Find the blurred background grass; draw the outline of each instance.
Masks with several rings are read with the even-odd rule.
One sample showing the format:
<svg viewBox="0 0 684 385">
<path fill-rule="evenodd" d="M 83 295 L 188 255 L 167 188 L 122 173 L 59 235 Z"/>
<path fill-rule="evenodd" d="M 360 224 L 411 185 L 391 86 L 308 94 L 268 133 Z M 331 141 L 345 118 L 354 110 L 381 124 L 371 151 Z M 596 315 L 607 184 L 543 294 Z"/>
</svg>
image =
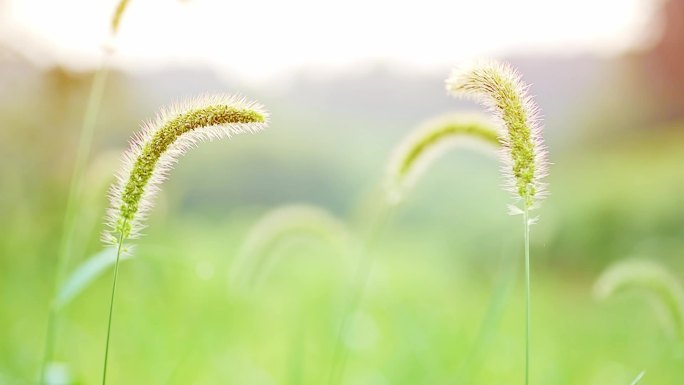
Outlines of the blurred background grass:
<svg viewBox="0 0 684 385">
<path fill-rule="evenodd" d="M 293 71 L 273 82 L 240 81 L 206 66 L 177 65 L 150 69 L 114 68 L 107 86 L 78 209 L 78 225 L 71 268 L 102 248 L 99 241 L 107 189 L 129 136 L 163 104 L 198 92 L 236 90 L 265 104 L 272 114 L 272 126 L 262 134 L 207 144 L 185 156 L 173 172 L 153 212 L 146 236 L 138 242 L 137 258 L 122 265 L 111 356 L 111 384 L 322 384 L 331 369 L 336 332 L 351 291 L 356 261 L 315 242 L 296 243 L 284 249 L 267 280 L 251 295 L 239 295 L 229 289 L 228 278 L 235 256 L 250 227 L 267 211 L 282 204 L 306 202 L 323 206 L 361 229 L 368 220 L 366 203 L 380 183 L 390 151 L 403 135 L 426 118 L 459 108 L 474 109 L 475 105 L 449 99 L 442 88 L 449 66 L 421 70 L 378 59 L 339 70 Z M 684 353 L 659 327 L 657 317 L 637 295 L 599 304 L 592 299 L 591 287 L 600 270 L 614 261 L 635 255 L 660 261 L 684 280 L 684 44 L 684 2 L 673 0 L 661 2 L 652 28 L 661 32 L 647 45 L 615 55 L 531 53 L 512 52 L 503 57 L 521 70 L 543 111 L 551 156 L 550 197 L 539 211 L 540 223 L 533 227 L 533 381 L 548 384 L 628 384 L 641 369 L 647 372 L 643 384 L 682 384 Z M 461 149 L 443 158 L 428 172 L 372 250 L 376 262 L 366 294 L 344 342 L 349 354 L 343 384 L 518 384 L 523 378 L 523 292 L 516 271 L 522 262 L 519 218 L 506 216 L 507 194 L 500 190 L 497 159 Z M 0 53 L 0 384 L 31 383 L 39 365 L 63 215 L 83 113 L 93 71 L 35 59 L 40 46 L 3 38 Z M 95 383 L 99 377 L 111 276 L 106 274 L 66 309 L 59 332 L 56 358 L 65 364 L 76 384 Z M 483 319 L 493 325 L 483 334 Z"/>
</svg>

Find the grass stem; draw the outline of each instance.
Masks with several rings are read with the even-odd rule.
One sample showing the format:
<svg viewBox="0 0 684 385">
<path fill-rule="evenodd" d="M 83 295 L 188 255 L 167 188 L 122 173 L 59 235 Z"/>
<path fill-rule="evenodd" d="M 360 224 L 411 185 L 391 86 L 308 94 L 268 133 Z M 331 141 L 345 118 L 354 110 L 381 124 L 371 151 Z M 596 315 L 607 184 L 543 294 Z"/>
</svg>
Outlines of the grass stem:
<svg viewBox="0 0 684 385">
<path fill-rule="evenodd" d="M 362 302 L 372 271 L 374 260 L 372 250 L 377 240 L 385 228 L 396 206 L 384 205 L 372 224 L 363 242 L 362 254 L 354 276 L 352 289 L 353 291 L 349 305 L 344 314 L 336 337 L 335 346 L 333 352 L 333 358 L 330 373 L 328 379 L 328 385 L 335 385 L 341 383 L 343 378 L 348 356 L 347 350 L 342 346 L 345 337 L 348 332 L 351 322 Z"/>
<path fill-rule="evenodd" d="M 645 373 L 644 371 L 641 371 L 633 381 L 631 384 L 632 385 L 636 385 L 640 382 L 643 377 Z"/>
<path fill-rule="evenodd" d="M 461 362 L 456 372 L 457 376 L 456 385 L 471 385 L 473 381 L 471 378 L 474 371 L 481 367 L 482 362 L 493 339 L 496 333 L 496 329 L 500 323 L 507 302 L 508 302 L 512 288 L 515 283 L 518 270 L 518 265 L 516 260 L 509 258 L 510 245 L 511 241 L 506 238 L 502 243 L 502 249 L 499 263 L 497 283 L 492 294 L 487 310 L 480 324 L 479 330 L 475 342 L 469 352 Z"/>
<path fill-rule="evenodd" d="M 524 224 L 525 270 L 526 314 L 525 326 L 526 324 L 525 337 L 525 384 L 529 385 L 530 352 L 530 326 L 531 312 L 530 265 L 530 235 L 529 208 L 526 204 L 523 212 Z"/>
<path fill-rule="evenodd" d="M 69 188 L 66 206 L 62 223 L 62 230 L 56 264 L 56 270 L 52 295 L 56 294 L 66 274 L 72 252 L 72 246 L 76 225 L 76 208 L 79 195 L 81 191 L 81 185 L 86 161 L 90 153 L 95 124 L 98 116 L 108 75 L 108 72 L 105 61 L 95 75 L 90 90 L 83 119 L 73 172 Z M 44 383 L 48 364 L 52 361 L 56 344 L 56 336 L 58 311 L 52 298 L 49 309 L 44 345 L 44 354 L 40 369 L 39 385 Z"/>
<path fill-rule="evenodd" d="M 121 233 L 117 247 L 116 261 L 114 267 L 114 274 L 112 287 L 112 291 L 110 301 L 109 311 L 107 332 L 106 337 L 104 359 L 103 366 L 103 370 L 102 385 L 106 385 L 106 381 L 108 358 L 109 348 L 111 331 L 113 308 L 116 290 L 119 267 L 120 258 L 123 241 L 123 233 Z"/>
</svg>

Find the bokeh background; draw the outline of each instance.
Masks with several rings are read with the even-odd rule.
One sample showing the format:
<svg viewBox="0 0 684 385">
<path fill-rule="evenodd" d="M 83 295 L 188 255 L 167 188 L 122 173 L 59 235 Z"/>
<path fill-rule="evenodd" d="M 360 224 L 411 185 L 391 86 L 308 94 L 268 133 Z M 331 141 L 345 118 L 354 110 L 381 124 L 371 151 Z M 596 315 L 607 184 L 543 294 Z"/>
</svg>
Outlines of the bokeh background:
<svg viewBox="0 0 684 385">
<path fill-rule="evenodd" d="M 430 116 L 456 110 L 478 110 L 476 105 L 447 97 L 443 82 L 453 65 L 484 56 L 508 61 L 521 71 L 543 112 L 551 162 L 550 193 L 532 230 L 533 280 L 532 380 L 537 384 L 625 385 L 645 369 L 643 384 L 676 385 L 684 382 L 684 352 L 663 328 L 651 306 L 639 294 L 597 303 L 591 289 L 601 271 L 615 261 L 636 257 L 658 261 L 684 281 L 684 1 L 435 1 L 284 1 L 131 1 L 114 39 L 108 25 L 117 1 L 1 0 L 0 11 L 0 384 L 34 384 L 41 359 L 64 214 L 88 94 L 96 72 L 106 67 L 109 74 L 78 201 L 78 219 L 69 271 L 98 251 L 107 190 L 129 137 L 164 104 L 209 91 L 236 92 L 262 102 L 273 116 L 266 132 L 203 145 L 183 157 L 164 186 L 133 260 L 122 264 L 114 325 L 109 377 L 112 384 L 519 384 L 523 383 L 524 323 L 520 218 L 507 216 L 508 195 L 500 189 L 497 160 L 466 149 L 451 152 L 431 167 L 364 257 L 374 260 L 365 295 L 342 339 L 346 360 L 334 353 L 339 326 L 356 288 L 354 274 L 359 258 L 304 235 L 280 248 L 268 274 L 250 294 L 236 293 L 230 281 L 241 244 L 262 215 L 283 204 L 306 203 L 323 206 L 361 234 L 377 209 L 376 197 L 392 149 L 404 135 Z M 109 270 L 65 309 L 58 330 L 52 384 L 94 384 L 100 379 L 111 276 Z M 345 366 L 341 376 L 330 382 L 331 370 Z"/>
</svg>

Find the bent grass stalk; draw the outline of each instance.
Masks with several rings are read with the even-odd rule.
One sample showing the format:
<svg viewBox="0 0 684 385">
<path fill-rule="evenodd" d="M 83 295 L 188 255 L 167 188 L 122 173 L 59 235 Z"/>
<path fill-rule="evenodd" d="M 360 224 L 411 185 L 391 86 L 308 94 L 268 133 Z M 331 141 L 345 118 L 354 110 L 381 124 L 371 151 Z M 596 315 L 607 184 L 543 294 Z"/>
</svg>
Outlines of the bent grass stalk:
<svg viewBox="0 0 684 385">
<path fill-rule="evenodd" d="M 52 292 L 55 296 L 65 276 L 69 260 L 72 253 L 73 241 L 76 228 L 76 202 L 81 189 L 85 163 L 89 155 L 93 140 L 95 124 L 99 113 L 109 72 L 107 62 L 114 49 L 104 49 L 104 55 L 101 66 L 97 71 L 93 80 L 86 104 L 75 161 L 68 193 L 66 206 L 62 224 L 62 231 L 57 261 L 56 273 Z M 53 358 L 56 341 L 57 318 L 58 306 L 54 305 L 54 299 L 50 305 L 48 317 L 44 347 L 44 354 L 39 373 L 39 383 L 43 384 L 48 364 Z M 115 36 L 129 0 L 121 0 L 117 6 L 111 18 L 111 37 Z"/>
<path fill-rule="evenodd" d="M 118 181 L 113 186 L 110 193 L 111 206 L 109 210 L 106 223 L 108 228 L 103 235 L 103 241 L 108 244 L 113 244 L 117 249 L 109 311 L 103 366 L 102 384 L 106 384 L 108 359 L 114 301 L 116 292 L 119 264 L 126 240 L 139 237 L 146 216 L 151 207 L 153 197 L 180 155 L 199 142 L 229 137 L 236 134 L 257 132 L 264 128 L 268 119 L 267 113 L 258 105 L 239 98 L 221 95 L 198 98 L 162 110 L 154 121 L 144 124 L 142 131 L 133 137 L 130 150 L 124 154 L 124 165 L 118 175 Z"/>
<path fill-rule="evenodd" d="M 319 239 L 330 244 L 336 249 L 344 250 L 341 254 L 347 254 L 351 252 L 355 244 L 351 235 L 345 223 L 323 208 L 306 204 L 293 204 L 279 207 L 272 210 L 263 215 L 251 229 L 241 247 L 232 269 L 230 279 L 231 285 L 237 291 L 246 292 L 252 289 L 262 278 L 271 264 L 268 260 L 273 254 L 285 241 L 299 235 Z"/>
<path fill-rule="evenodd" d="M 621 293 L 631 292 L 645 294 L 657 312 L 660 320 L 667 333 L 679 342 L 684 344 L 684 286 L 673 274 L 660 264 L 654 261 L 638 259 L 631 259 L 615 263 L 607 268 L 596 281 L 594 287 L 594 296 L 600 300 L 605 300 Z"/>
<path fill-rule="evenodd" d="M 527 93 L 528 87 L 523 83 L 519 74 L 508 65 L 494 62 L 481 62 L 468 67 L 455 70 L 446 82 L 446 88 L 452 95 L 472 97 L 487 107 L 505 128 L 501 140 L 502 148 L 500 152 L 503 162 L 502 172 L 504 176 L 506 188 L 512 193 L 516 202 L 521 202 L 522 208 L 510 205 L 510 213 L 523 215 L 524 234 L 526 318 L 525 326 L 525 383 L 529 385 L 531 296 L 530 281 L 530 225 L 536 221 L 530 218 L 530 211 L 538 206 L 540 201 L 546 194 L 546 185 L 541 179 L 547 175 L 547 155 L 541 132 L 541 122 L 538 116 L 538 107 Z"/>
</svg>

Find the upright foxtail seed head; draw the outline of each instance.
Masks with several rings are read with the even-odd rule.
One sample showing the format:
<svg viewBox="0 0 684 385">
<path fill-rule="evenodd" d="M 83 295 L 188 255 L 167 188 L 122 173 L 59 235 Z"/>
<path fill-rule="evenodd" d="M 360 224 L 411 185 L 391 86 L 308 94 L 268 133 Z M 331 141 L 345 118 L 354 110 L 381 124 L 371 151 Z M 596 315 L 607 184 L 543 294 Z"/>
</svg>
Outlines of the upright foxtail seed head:
<svg viewBox="0 0 684 385">
<path fill-rule="evenodd" d="M 404 138 L 394 151 L 388 164 L 387 175 L 387 185 L 388 201 L 394 204 L 399 203 L 408 189 L 412 187 L 423 172 L 428 168 L 431 163 L 453 147 L 470 140 L 499 148 L 499 135 L 494 124 L 477 114 L 451 114 L 438 117 L 425 123 Z"/>
<path fill-rule="evenodd" d="M 137 237 L 157 189 L 179 157 L 187 149 L 194 146 L 199 142 L 229 137 L 235 134 L 258 132 L 267 125 L 268 115 L 261 106 L 238 97 L 222 95 L 215 95 L 190 100 L 162 110 L 154 120 L 143 125 L 143 129 L 133 137 L 129 150 L 124 153 L 124 165 L 118 175 L 118 180 L 113 186 L 110 192 L 111 207 L 108 212 L 107 224 L 108 228 L 104 235 L 104 242 L 114 244 L 120 240 Z"/>
<path fill-rule="evenodd" d="M 684 287 L 678 279 L 660 264 L 653 261 L 637 259 L 630 259 L 610 265 L 594 283 L 594 294 L 597 299 L 604 300 L 619 293 L 631 291 L 646 294 L 659 313 L 660 318 L 667 330 L 684 344 Z"/>
<path fill-rule="evenodd" d="M 448 92 L 455 96 L 472 96 L 489 108 L 505 127 L 505 133 L 502 139 L 502 156 L 504 160 L 503 170 L 506 181 L 506 186 L 523 204 L 525 208 L 533 208 L 546 194 L 545 183 L 541 182 L 547 173 L 547 156 L 541 132 L 541 122 L 538 116 L 538 108 L 527 92 L 528 87 L 523 83 L 519 74 L 508 65 L 494 62 L 481 62 L 470 67 L 455 70 L 446 82 Z"/>
</svg>

